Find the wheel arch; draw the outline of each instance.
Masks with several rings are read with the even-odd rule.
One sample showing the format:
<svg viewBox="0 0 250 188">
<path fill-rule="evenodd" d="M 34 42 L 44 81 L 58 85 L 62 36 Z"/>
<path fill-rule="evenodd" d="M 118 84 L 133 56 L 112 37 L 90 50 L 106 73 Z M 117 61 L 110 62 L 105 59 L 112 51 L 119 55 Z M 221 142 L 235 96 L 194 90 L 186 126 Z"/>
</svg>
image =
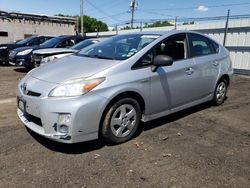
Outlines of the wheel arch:
<svg viewBox="0 0 250 188">
<path fill-rule="evenodd" d="M 143 98 L 138 92 L 132 91 L 125 91 L 127 92 L 123 92 L 119 94 L 118 94 L 111 99 L 107 104 L 104 109 L 99 123 L 98 136 L 100 139 L 101 137 L 102 123 L 108 110 L 111 106 L 113 104 L 119 100 L 123 98 L 127 98 L 130 97 L 136 100 L 139 104 L 141 108 L 142 113 L 142 115 L 145 109 L 145 102 Z"/>
<path fill-rule="evenodd" d="M 227 85 L 228 87 L 230 83 L 230 79 L 229 75 L 225 74 L 224 74 L 218 79 L 217 84 L 222 80 L 225 79 L 227 81 Z"/>
</svg>

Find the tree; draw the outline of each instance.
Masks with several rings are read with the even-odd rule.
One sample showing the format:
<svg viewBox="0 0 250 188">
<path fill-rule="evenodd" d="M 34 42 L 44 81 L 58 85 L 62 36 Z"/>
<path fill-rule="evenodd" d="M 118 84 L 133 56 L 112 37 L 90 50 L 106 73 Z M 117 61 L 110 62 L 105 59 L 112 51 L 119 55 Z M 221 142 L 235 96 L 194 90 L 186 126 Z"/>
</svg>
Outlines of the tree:
<svg viewBox="0 0 250 188">
<path fill-rule="evenodd" d="M 194 21 L 190 21 L 192 22 L 184 22 L 183 25 L 191 25 L 195 24 Z"/>
<path fill-rule="evenodd" d="M 95 18 L 85 15 L 84 16 L 84 32 L 91 32 L 104 31 L 108 31 L 108 28 L 107 24 L 101 21 L 99 21 Z M 80 20 L 81 20 L 79 15 L 71 16 L 73 15 L 65 15 L 60 13 L 54 16 L 67 17 L 75 18 L 77 20 L 78 24 L 78 31 L 80 31 L 80 22 L 81 24 Z"/>
<path fill-rule="evenodd" d="M 151 24 L 145 24 L 144 28 L 158 27 L 169 26 L 173 26 L 173 24 L 172 24 L 167 21 L 157 21 Z"/>
</svg>

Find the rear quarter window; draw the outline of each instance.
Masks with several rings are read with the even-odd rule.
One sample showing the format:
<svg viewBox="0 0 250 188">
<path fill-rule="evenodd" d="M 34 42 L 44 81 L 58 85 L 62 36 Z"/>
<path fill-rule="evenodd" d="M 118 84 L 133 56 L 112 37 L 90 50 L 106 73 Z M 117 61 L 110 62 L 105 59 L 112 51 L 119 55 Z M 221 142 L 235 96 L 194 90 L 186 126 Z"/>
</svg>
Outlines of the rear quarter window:
<svg viewBox="0 0 250 188">
<path fill-rule="evenodd" d="M 214 42 L 207 38 L 201 35 L 195 34 L 190 34 L 189 36 L 190 42 L 191 56 L 194 57 L 203 56 L 212 54 L 216 53 L 216 52 L 215 48 L 216 44 L 213 44 Z M 218 50 L 218 46 L 217 45 L 217 50 Z"/>
</svg>

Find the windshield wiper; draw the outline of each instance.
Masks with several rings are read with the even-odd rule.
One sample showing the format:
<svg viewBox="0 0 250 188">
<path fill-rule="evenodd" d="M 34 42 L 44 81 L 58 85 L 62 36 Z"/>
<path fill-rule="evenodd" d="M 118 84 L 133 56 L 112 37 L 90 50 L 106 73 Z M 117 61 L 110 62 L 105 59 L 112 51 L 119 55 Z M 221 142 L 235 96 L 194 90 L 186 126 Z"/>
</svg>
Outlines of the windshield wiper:
<svg viewBox="0 0 250 188">
<path fill-rule="evenodd" d="M 102 59 L 114 60 L 114 58 L 104 56 L 98 55 L 97 54 L 95 55 L 90 56 L 90 57 Z"/>
</svg>

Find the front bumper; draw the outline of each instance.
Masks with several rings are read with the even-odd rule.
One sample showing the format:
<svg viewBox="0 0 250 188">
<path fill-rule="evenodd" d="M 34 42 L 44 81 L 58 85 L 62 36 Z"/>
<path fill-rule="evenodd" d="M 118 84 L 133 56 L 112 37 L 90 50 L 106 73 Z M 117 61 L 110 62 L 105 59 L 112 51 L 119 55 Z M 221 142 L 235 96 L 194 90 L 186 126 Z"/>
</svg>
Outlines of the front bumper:
<svg viewBox="0 0 250 188">
<path fill-rule="evenodd" d="M 20 56 L 12 57 L 10 55 L 9 60 L 9 64 L 17 66 L 33 67 L 34 65 L 34 61 L 33 63 L 31 59 L 28 55 L 28 57 L 24 56 Z"/>
<path fill-rule="evenodd" d="M 106 103 L 107 99 L 101 96 L 94 94 L 89 93 L 85 95 L 80 97 L 70 98 L 59 98 L 47 97 L 42 95 L 38 97 L 30 96 L 23 93 L 19 86 L 18 89 L 17 96 L 23 101 L 25 101 L 25 106 L 24 111 L 18 108 L 17 111 L 18 116 L 23 123 L 31 130 L 36 133 L 43 136 L 58 142 L 69 143 L 74 143 L 97 139 L 98 135 L 99 126 L 103 110 Z M 59 125 L 58 118 L 62 114 L 71 114 L 70 121 L 68 125 L 69 129 L 67 133 L 61 133 L 54 127 Z"/>
<path fill-rule="evenodd" d="M 0 62 L 8 62 L 8 55 L 9 51 L 8 50 L 4 50 L 0 49 Z"/>
</svg>

